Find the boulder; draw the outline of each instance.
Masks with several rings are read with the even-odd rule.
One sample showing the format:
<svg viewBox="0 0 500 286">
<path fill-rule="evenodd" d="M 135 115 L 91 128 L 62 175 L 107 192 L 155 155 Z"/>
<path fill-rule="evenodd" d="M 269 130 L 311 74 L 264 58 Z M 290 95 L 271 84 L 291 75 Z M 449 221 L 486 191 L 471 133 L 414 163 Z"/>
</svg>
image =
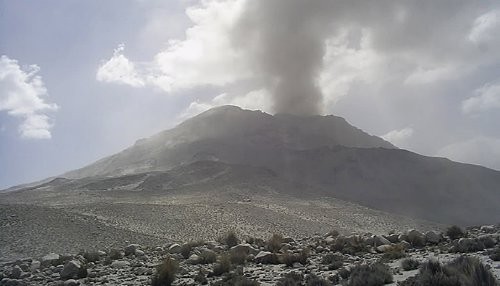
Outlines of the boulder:
<svg viewBox="0 0 500 286">
<path fill-rule="evenodd" d="M 31 262 L 30 269 L 32 272 L 39 269 L 41 265 L 41 262 L 37 260 L 34 260 Z"/>
<path fill-rule="evenodd" d="M 387 235 L 385 238 L 392 243 L 398 243 L 399 241 L 399 234 L 389 234 L 391 235 Z"/>
<path fill-rule="evenodd" d="M 41 265 L 44 266 L 48 266 L 53 265 L 55 266 L 59 264 L 60 260 L 60 255 L 53 253 L 51 253 L 46 255 L 41 258 Z"/>
<path fill-rule="evenodd" d="M 173 254 L 177 254 L 181 252 L 182 248 L 179 244 L 172 244 L 169 248 L 169 253 Z"/>
<path fill-rule="evenodd" d="M 130 263 L 128 261 L 120 260 L 116 260 L 118 261 L 114 261 L 111 265 L 112 268 L 125 268 L 130 266 Z"/>
<path fill-rule="evenodd" d="M 230 252 L 233 253 L 244 253 L 247 255 L 251 254 L 256 255 L 259 253 L 259 250 L 258 250 L 254 248 L 249 244 L 245 244 L 247 243 L 243 244 L 239 244 L 230 248 Z"/>
<path fill-rule="evenodd" d="M 76 260 L 71 260 L 66 263 L 60 274 L 61 279 L 81 278 L 82 270 L 82 266 L 80 262 Z"/>
<path fill-rule="evenodd" d="M 393 247 L 393 246 L 389 244 L 386 244 L 382 245 L 376 247 L 377 252 L 382 253 L 384 253 L 390 251 Z"/>
<path fill-rule="evenodd" d="M 124 249 L 125 256 L 129 256 L 130 255 L 135 254 L 136 250 L 140 249 L 141 247 L 140 245 L 136 244 L 131 244 L 127 246 Z"/>
<path fill-rule="evenodd" d="M 491 225 L 484 225 L 480 227 L 480 229 L 482 232 L 489 233 L 494 233 L 495 231 L 495 226 Z"/>
<path fill-rule="evenodd" d="M 198 255 L 194 254 L 193 254 L 188 258 L 187 262 L 193 264 L 198 264 L 200 261 L 200 257 Z"/>
<path fill-rule="evenodd" d="M 433 231 L 429 231 L 425 233 L 425 239 L 427 243 L 432 244 L 438 244 L 441 240 L 441 236 L 435 232 Z"/>
<path fill-rule="evenodd" d="M 255 256 L 254 261 L 257 263 L 268 264 L 272 264 L 277 262 L 277 256 L 273 253 L 266 251 L 261 251 Z"/>
<path fill-rule="evenodd" d="M 425 235 L 420 232 L 414 229 L 412 229 L 408 231 L 407 236 L 407 241 L 413 245 L 411 246 L 424 246 L 425 244 Z"/>
<path fill-rule="evenodd" d="M 389 245 L 391 242 L 382 236 L 377 235 L 373 235 L 375 236 L 372 236 L 372 240 L 373 244 L 375 247 L 383 245 Z"/>
<path fill-rule="evenodd" d="M 20 267 L 21 266 L 15 265 L 12 269 L 10 273 L 9 278 L 14 279 L 19 279 L 21 276 L 23 271 L 22 270 Z"/>
<path fill-rule="evenodd" d="M 63 285 L 66 286 L 75 286 L 79 285 L 79 282 L 73 279 L 68 279 L 70 280 L 65 281 Z"/>
</svg>

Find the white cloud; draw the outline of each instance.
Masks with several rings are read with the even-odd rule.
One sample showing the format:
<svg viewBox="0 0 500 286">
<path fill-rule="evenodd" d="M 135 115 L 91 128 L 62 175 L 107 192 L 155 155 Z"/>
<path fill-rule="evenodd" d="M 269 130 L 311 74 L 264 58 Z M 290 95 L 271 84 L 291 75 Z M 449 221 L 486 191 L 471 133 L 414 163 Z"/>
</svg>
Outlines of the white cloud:
<svg viewBox="0 0 500 286">
<path fill-rule="evenodd" d="M 23 70 L 16 61 L 4 55 L 0 57 L 0 111 L 6 111 L 10 115 L 21 118 L 24 120 L 19 127 L 19 131 L 22 137 L 38 139 L 46 139 L 51 138 L 50 130 L 52 127 L 50 117 L 45 113 L 57 110 L 57 105 L 48 103 L 44 99 L 48 94 L 41 77 L 36 75 L 40 70 L 38 66 L 34 65 L 30 65 Z"/>
<path fill-rule="evenodd" d="M 451 144 L 442 148 L 437 152 L 436 156 L 446 157 L 455 161 L 466 163 L 476 164 L 495 169 L 500 171 L 500 139 L 487 137 L 479 137 Z"/>
<path fill-rule="evenodd" d="M 500 109 L 500 83 L 495 85 L 486 85 L 481 88 L 477 89 L 475 93 L 476 95 L 467 99 L 462 102 L 462 111 L 467 114 L 477 113 L 483 111 L 494 109 Z"/>
<path fill-rule="evenodd" d="M 245 109 L 254 110 L 260 110 L 266 112 L 272 112 L 270 97 L 268 91 L 264 89 L 255 90 L 241 96 L 232 96 L 226 93 L 219 94 L 212 99 L 208 101 L 204 102 L 196 101 L 191 102 L 190 104 L 178 117 L 179 120 L 184 120 L 194 116 L 214 107 L 225 105 L 235 105 Z"/>
<path fill-rule="evenodd" d="M 498 39 L 498 34 L 500 31 L 500 10 L 492 10 L 480 16 L 475 20 L 472 28 L 468 36 L 468 39 L 473 42 L 479 44 L 486 43 L 496 39 Z"/>
<path fill-rule="evenodd" d="M 384 140 L 388 141 L 393 144 L 399 147 L 404 147 L 412 137 L 414 133 L 413 129 L 409 127 L 408 127 L 398 130 L 393 130 L 381 136 Z"/>
<path fill-rule="evenodd" d="M 454 79 L 454 78 L 459 76 L 459 69 L 455 67 L 451 66 L 446 66 L 427 68 L 425 68 L 418 66 L 404 81 L 405 84 L 414 84 L 412 85 L 421 84 L 427 84 L 432 83 L 437 81 Z"/>
<path fill-rule="evenodd" d="M 124 84 L 129 85 L 135 87 L 141 87 L 145 85 L 143 80 L 136 70 L 135 64 L 128 60 L 123 54 L 124 49 L 124 45 L 122 43 L 114 52 L 112 58 L 105 62 L 99 67 L 97 72 L 96 79 L 99 81 L 111 83 L 111 82 Z"/>
<path fill-rule="evenodd" d="M 123 55 L 124 46 L 119 46 L 111 59 L 105 62 L 98 70 L 97 79 L 101 81 L 121 83 L 136 87 L 141 87 L 146 85 L 157 87 L 167 92 L 172 92 L 183 89 L 206 85 L 223 86 L 249 76 L 249 69 L 245 62 L 244 57 L 238 50 L 233 49 L 229 35 L 241 12 L 244 1 L 237 1 L 226 0 L 222 1 L 201 1 L 201 4 L 190 7 L 186 10 L 186 14 L 193 24 L 185 33 L 185 40 L 174 39 L 170 40 L 166 49 L 157 54 L 151 62 L 143 63 L 138 67 Z"/>
</svg>

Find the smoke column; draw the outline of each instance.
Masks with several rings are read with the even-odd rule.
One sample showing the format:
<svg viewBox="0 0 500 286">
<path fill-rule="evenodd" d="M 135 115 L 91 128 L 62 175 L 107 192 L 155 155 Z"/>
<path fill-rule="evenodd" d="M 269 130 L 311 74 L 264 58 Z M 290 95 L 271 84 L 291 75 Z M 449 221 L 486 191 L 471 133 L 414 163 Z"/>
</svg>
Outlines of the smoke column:
<svg viewBox="0 0 500 286">
<path fill-rule="evenodd" d="M 328 0 L 247 0 L 241 18 L 232 35 L 235 46 L 246 54 L 255 71 L 265 78 L 267 88 L 271 91 L 275 113 L 285 113 L 303 115 L 321 114 L 322 109 L 322 95 L 317 83 L 318 74 L 321 68 L 324 51 L 324 42 L 331 17 L 331 8 Z"/>
</svg>

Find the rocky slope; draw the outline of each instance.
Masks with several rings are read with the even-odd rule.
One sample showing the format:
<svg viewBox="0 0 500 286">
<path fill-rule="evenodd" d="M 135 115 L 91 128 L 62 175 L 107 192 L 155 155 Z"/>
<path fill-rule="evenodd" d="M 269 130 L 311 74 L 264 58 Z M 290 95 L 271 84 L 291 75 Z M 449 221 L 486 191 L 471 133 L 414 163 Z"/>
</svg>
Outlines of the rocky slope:
<svg viewBox="0 0 500 286">
<path fill-rule="evenodd" d="M 363 285 L 410 285 L 423 276 L 426 270 L 425 263 L 431 259 L 445 264 L 459 257 L 460 266 L 472 270 L 476 274 L 458 273 L 445 275 L 459 275 L 462 285 L 498 285 L 500 277 L 500 226 L 484 226 L 480 228 L 471 228 L 465 233 L 447 232 L 447 236 L 433 230 L 425 233 L 414 230 L 383 235 L 374 235 L 367 233 L 345 236 L 333 231 L 323 235 L 317 235 L 295 239 L 274 234 L 268 241 L 252 237 L 239 237 L 231 233 L 221 237 L 220 241 L 199 241 L 159 244 L 154 247 L 146 247 L 136 244 L 106 249 L 102 248 L 87 249 L 74 254 L 62 254 L 50 253 L 40 257 L 0 263 L 0 285 L 150 285 L 153 279 L 167 280 L 172 276 L 173 285 Z M 426 278 L 438 283 L 437 277 L 427 274 Z"/>
</svg>

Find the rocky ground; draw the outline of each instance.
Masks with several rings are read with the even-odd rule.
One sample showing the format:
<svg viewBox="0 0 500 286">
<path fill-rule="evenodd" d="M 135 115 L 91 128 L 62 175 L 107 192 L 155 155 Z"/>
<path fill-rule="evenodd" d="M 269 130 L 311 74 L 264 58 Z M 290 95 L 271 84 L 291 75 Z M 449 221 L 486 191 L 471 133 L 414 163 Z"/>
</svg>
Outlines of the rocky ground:
<svg viewBox="0 0 500 286">
<path fill-rule="evenodd" d="M 410 285 L 411 277 L 419 277 L 419 265 L 431 259 L 446 263 L 460 256 L 476 257 L 483 264 L 481 281 L 469 285 L 497 285 L 500 280 L 500 225 L 469 228 L 463 232 L 458 229 L 450 229 L 444 234 L 435 231 L 421 232 L 414 230 L 383 235 L 366 233 L 354 235 L 342 235 L 335 231 L 322 235 L 316 235 L 297 239 L 275 235 L 264 240 L 252 237 L 238 237 L 234 232 L 224 236 L 217 241 L 205 241 L 159 244 L 154 247 L 131 244 L 121 247 L 88 249 L 75 254 L 47 254 L 43 256 L 7 262 L 0 264 L 0 285 L 150 285 L 155 278 L 156 286 L 172 277 L 172 285 L 361 285 Z M 486 284 L 487 272 L 493 273 L 492 279 Z"/>
<path fill-rule="evenodd" d="M 442 225 L 387 213 L 332 198 L 316 199 L 301 199 L 289 196 L 267 194 L 255 195 L 246 195 L 240 191 L 232 193 L 178 191 L 178 193 L 164 192 L 159 193 L 115 191 L 38 191 L 18 192 L 0 196 L 0 260 L 11 260 L 43 255 L 49 252 L 74 253 L 83 249 L 98 248 L 102 249 L 134 242 L 146 246 L 202 239 L 207 240 L 214 240 L 229 229 L 234 229 L 239 235 L 250 235 L 258 237 L 267 237 L 275 232 L 295 238 L 305 237 L 335 229 L 344 234 L 365 231 L 375 233 L 386 233 L 391 230 L 402 231 L 408 228 L 414 228 L 424 230 L 444 228 Z"/>
</svg>

